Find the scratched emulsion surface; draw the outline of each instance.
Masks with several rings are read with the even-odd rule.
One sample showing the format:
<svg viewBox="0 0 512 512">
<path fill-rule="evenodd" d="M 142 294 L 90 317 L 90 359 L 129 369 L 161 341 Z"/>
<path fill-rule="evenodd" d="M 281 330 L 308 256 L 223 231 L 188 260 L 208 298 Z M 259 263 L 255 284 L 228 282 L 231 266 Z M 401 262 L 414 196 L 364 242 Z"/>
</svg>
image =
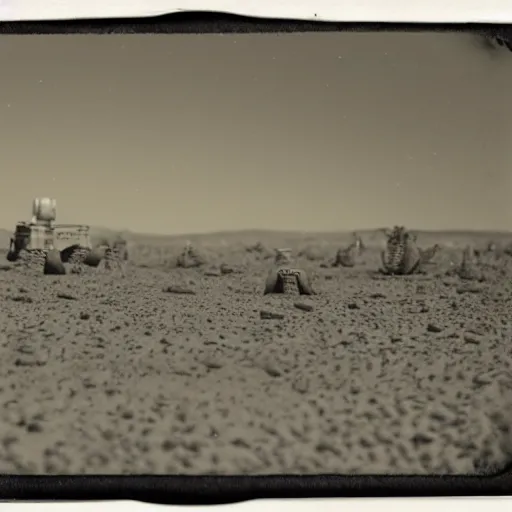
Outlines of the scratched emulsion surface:
<svg viewBox="0 0 512 512">
<path fill-rule="evenodd" d="M 0 473 L 23 474 L 362 474 L 496 473 L 512 460 L 512 226 L 510 212 L 509 124 L 512 53 L 461 34 L 340 34 L 212 36 L 4 37 L 0 49 L 1 168 L 14 169 L 0 202 L 0 329 Z M 22 225 L 9 250 L 16 223 L 29 220 L 32 199 L 40 198 L 32 226 Z M 51 222 L 67 224 L 56 235 Z"/>
</svg>

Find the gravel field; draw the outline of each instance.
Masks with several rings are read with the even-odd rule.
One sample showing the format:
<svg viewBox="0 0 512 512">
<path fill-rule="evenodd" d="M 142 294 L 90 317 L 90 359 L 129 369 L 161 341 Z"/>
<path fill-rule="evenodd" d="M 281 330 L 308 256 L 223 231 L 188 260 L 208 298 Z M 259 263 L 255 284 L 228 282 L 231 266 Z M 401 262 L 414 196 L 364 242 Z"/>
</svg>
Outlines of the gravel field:
<svg viewBox="0 0 512 512">
<path fill-rule="evenodd" d="M 445 273 L 460 256 L 460 249 L 443 249 L 424 275 L 388 278 L 377 274 L 379 252 L 370 247 L 354 268 L 333 268 L 329 263 L 331 248 L 318 242 L 319 250 L 305 249 L 297 263 L 308 271 L 316 296 L 262 295 L 269 259 L 225 244 L 207 268 L 181 269 L 132 261 L 125 277 L 90 270 L 81 276 L 35 276 L 7 264 L 0 271 L 0 352 L 3 358 L 0 376 L 0 472 L 16 474 L 270 474 L 288 473 L 411 474 L 495 472 L 512 458 L 512 325 L 510 314 L 512 294 L 512 258 L 500 253 L 488 257 L 483 281 L 465 281 Z M 233 265 L 232 274 L 219 272 L 219 261 Z M 167 287 L 179 287 L 190 293 L 174 293 Z"/>
</svg>

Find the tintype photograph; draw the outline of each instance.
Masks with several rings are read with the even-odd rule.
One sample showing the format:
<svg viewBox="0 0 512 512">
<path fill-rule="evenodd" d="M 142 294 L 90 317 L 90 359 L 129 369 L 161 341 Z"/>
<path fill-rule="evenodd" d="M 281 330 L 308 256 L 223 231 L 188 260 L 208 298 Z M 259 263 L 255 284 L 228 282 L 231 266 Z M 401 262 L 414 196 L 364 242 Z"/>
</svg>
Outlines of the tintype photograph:
<svg viewBox="0 0 512 512">
<path fill-rule="evenodd" d="M 0 205 L 0 473 L 14 475 L 115 474 L 130 475 L 398 475 L 478 475 L 498 473 L 512 461 L 512 171 L 512 52 L 502 45 L 465 33 L 350 32 L 350 33 L 162 35 L 3 35 L 0 47 L 0 166 L 4 175 Z"/>
</svg>

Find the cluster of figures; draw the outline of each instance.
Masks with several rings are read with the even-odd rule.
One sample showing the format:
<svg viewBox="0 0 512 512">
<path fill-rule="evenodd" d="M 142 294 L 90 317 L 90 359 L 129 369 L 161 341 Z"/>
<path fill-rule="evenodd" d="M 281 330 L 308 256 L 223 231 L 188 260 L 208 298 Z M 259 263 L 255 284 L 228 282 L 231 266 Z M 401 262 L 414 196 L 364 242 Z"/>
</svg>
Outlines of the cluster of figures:
<svg viewBox="0 0 512 512">
<path fill-rule="evenodd" d="M 111 271 L 119 269 L 125 276 L 125 266 L 128 261 L 127 243 L 121 236 L 111 240 L 102 240 L 91 249 L 74 245 L 62 251 L 51 250 L 47 251 L 19 251 L 16 255 L 16 259 L 26 266 L 44 266 L 44 274 L 66 274 L 65 264 L 70 264 L 70 273 L 79 274 L 87 267 L 95 267 L 100 270 Z M 418 273 L 425 273 L 425 265 L 429 264 L 441 248 L 438 243 L 424 250 L 417 245 L 417 236 L 409 231 L 403 226 L 395 226 L 391 229 L 385 229 L 386 244 L 381 253 L 381 265 L 379 272 L 385 275 L 408 275 Z M 276 293 L 310 295 L 315 294 L 306 271 L 295 264 L 292 255 L 292 249 L 275 249 L 274 263 L 268 273 L 263 294 Z M 358 233 L 353 233 L 353 241 L 347 247 L 337 250 L 332 266 L 354 267 L 360 257 L 367 249 Z M 479 253 L 468 245 L 463 252 L 462 262 L 458 268 L 453 270 L 463 279 L 480 280 L 482 274 L 478 263 Z M 176 267 L 191 268 L 202 266 L 207 262 L 189 241 L 176 260 Z M 220 270 L 221 274 L 229 273 L 233 270 L 223 265 Z M 487 251 L 494 251 L 496 247 L 492 243 Z"/>
<path fill-rule="evenodd" d="M 391 229 L 385 229 L 386 241 L 385 249 L 381 251 L 381 266 L 378 270 L 382 274 L 390 276 L 409 275 L 419 273 L 425 273 L 425 265 L 429 264 L 441 248 L 439 243 L 425 249 L 420 248 L 417 243 L 417 235 L 410 232 L 403 226 L 395 226 Z M 312 289 L 307 273 L 293 264 L 290 249 L 277 249 L 274 266 L 269 272 L 265 286 L 264 294 L 278 293 L 312 295 L 316 293 Z M 481 280 L 483 275 L 478 262 L 479 252 L 469 245 L 463 251 L 461 264 L 451 271 L 462 279 L 475 280 Z M 359 234 L 353 233 L 354 241 L 347 247 L 337 251 L 333 266 L 352 267 L 356 265 L 358 258 L 366 249 Z M 489 244 L 488 251 L 493 252 L 495 248 L 494 244 Z"/>
</svg>

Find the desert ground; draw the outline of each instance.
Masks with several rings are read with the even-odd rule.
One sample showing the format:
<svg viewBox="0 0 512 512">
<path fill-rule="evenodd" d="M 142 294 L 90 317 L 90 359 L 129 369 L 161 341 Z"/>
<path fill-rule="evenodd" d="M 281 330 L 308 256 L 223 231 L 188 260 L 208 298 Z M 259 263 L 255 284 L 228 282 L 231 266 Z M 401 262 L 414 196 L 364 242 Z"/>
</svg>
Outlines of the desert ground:
<svg viewBox="0 0 512 512">
<path fill-rule="evenodd" d="M 337 249 L 347 243 L 348 235 L 255 233 L 190 237 L 208 261 L 202 268 L 180 269 L 173 265 L 185 238 L 131 236 L 128 240 L 130 258 L 125 275 L 90 269 L 82 275 L 50 276 L 32 275 L 2 261 L 0 276 L 0 354 L 0 473 L 18 474 L 450 474 L 498 472 L 512 460 L 512 258 L 502 250 L 512 237 L 483 233 L 425 233 L 417 237 L 421 247 L 440 242 L 442 248 L 424 274 L 405 277 L 388 277 L 378 274 L 380 240 L 378 233 L 361 233 L 367 248 L 353 268 L 331 267 Z M 293 248 L 299 265 L 309 273 L 315 296 L 263 295 L 265 278 L 272 261 L 273 247 Z M 462 247 L 470 242 L 483 247 L 493 238 L 497 251 L 481 257 L 485 280 L 472 283 L 446 273 L 460 261 Z M 168 287 L 186 288 L 190 293 L 170 293 Z M 218 271 L 222 263 L 232 266 L 231 274 Z"/>
</svg>

